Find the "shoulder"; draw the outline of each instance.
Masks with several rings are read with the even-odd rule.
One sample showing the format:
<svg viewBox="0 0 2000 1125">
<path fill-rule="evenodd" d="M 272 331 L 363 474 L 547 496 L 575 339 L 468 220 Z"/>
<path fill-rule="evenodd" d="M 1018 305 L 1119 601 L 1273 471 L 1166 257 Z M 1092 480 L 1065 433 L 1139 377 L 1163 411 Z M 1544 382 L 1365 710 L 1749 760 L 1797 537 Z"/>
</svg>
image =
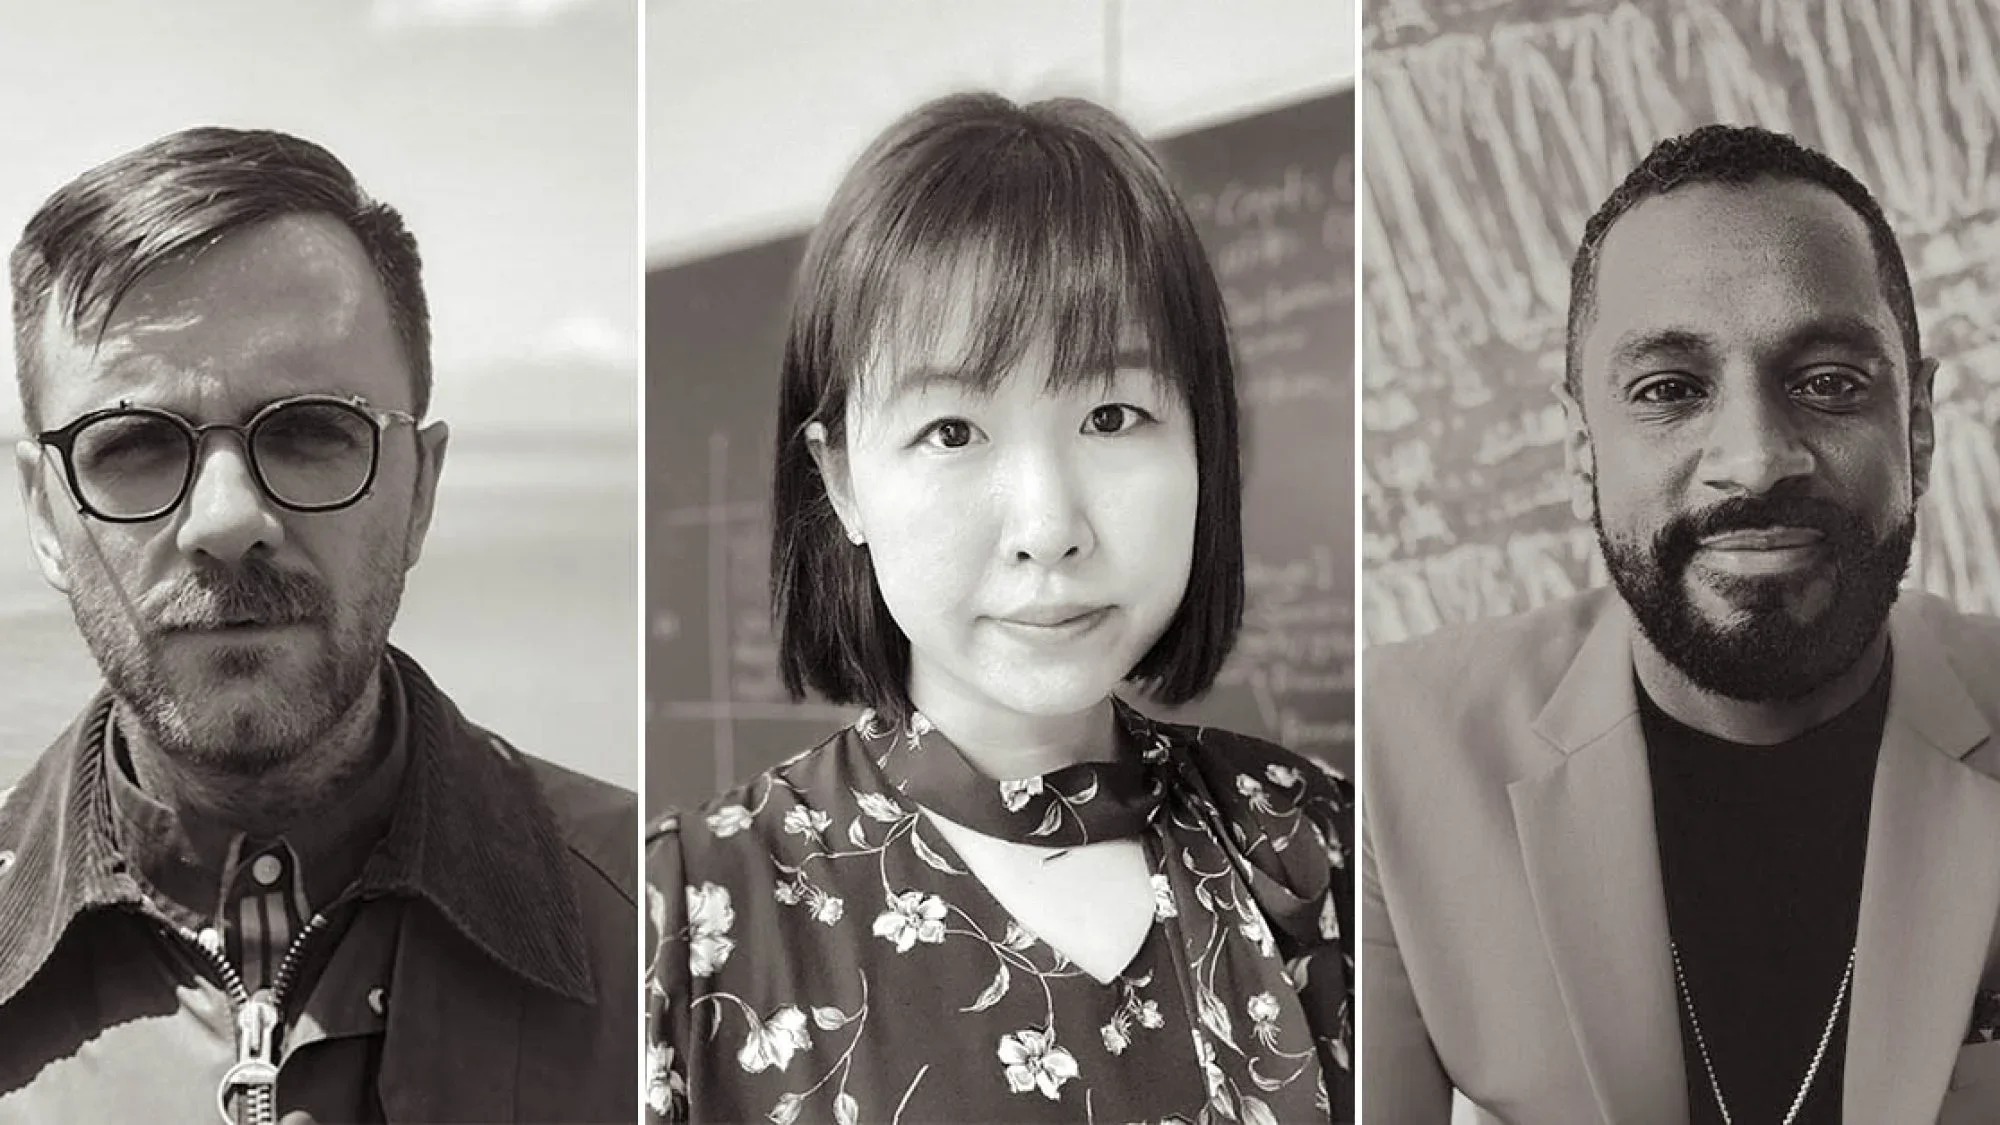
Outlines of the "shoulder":
<svg viewBox="0 0 2000 1125">
<path fill-rule="evenodd" d="M 631 838 L 638 833 L 638 798 L 631 790 L 530 755 L 519 755 L 542 794 L 570 851 L 630 897 L 636 878 Z"/>
<path fill-rule="evenodd" d="M 1594 627 L 1607 613 L 1623 611 L 1615 590 L 1598 588 L 1519 614 L 1450 625 L 1420 637 L 1368 647 L 1363 654 L 1364 696 L 1369 705 L 1381 697 L 1392 700 L 1430 696 L 1438 703 L 1499 684 L 1545 684 L 1553 689 Z"/>
<path fill-rule="evenodd" d="M 516 751 L 549 807 L 564 842 L 575 857 L 614 886 L 628 899 L 633 895 L 636 879 L 633 841 L 638 828 L 637 796 L 630 790 L 528 754 Z"/>
<path fill-rule="evenodd" d="M 1299 753 L 1263 738 L 1217 727 L 1195 726 L 1151 720 L 1153 726 L 1189 747 L 1197 767 L 1212 784 L 1243 795 L 1272 788 L 1297 790 L 1301 800 L 1350 804 L 1354 786 L 1346 773 L 1325 758 Z"/>
<path fill-rule="evenodd" d="M 1158 734 L 1186 749 L 1187 759 L 1222 818 L 1246 840 L 1288 841 L 1277 846 L 1280 851 L 1301 831 L 1309 827 L 1336 867 L 1341 864 L 1354 835 L 1355 787 L 1345 773 L 1326 761 L 1298 753 L 1265 739 L 1220 728 L 1147 720 Z"/>
<path fill-rule="evenodd" d="M 1354 839 L 1354 787 L 1344 773 L 1317 758 L 1301 755 L 1264 739 L 1217 728 L 1153 722 L 1156 729 L 1169 740 L 1182 743 L 1206 793 L 1195 798 L 1210 803 L 1232 839 L 1220 840 L 1288 892 L 1290 900 L 1263 904 L 1291 947 L 1302 948 L 1352 932 L 1337 921 L 1348 912 L 1352 886 L 1348 863 Z"/>
<path fill-rule="evenodd" d="M 1949 601 L 1938 595 L 1914 589 L 1906 589 L 1900 593 L 1893 613 L 1940 645 L 1956 668 L 1973 682 L 1984 682 L 1992 678 L 1994 669 L 2000 668 L 2000 617 L 1961 611 Z"/>
<path fill-rule="evenodd" d="M 656 888 L 693 881 L 711 881 L 724 875 L 773 877 L 772 858 L 804 843 L 813 827 L 824 832 L 831 809 L 855 802 L 852 789 L 859 773 L 853 759 L 854 743 L 844 726 L 815 746 L 778 765 L 725 790 L 692 808 L 667 810 L 648 822 L 645 841 L 647 880 Z"/>
</svg>

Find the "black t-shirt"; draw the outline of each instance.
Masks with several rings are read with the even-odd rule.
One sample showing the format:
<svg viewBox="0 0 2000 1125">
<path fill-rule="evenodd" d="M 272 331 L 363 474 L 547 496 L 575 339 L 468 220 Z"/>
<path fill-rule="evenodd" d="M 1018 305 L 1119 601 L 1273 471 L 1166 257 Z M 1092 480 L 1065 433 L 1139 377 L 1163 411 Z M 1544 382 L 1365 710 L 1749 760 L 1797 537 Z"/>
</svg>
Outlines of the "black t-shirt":
<svg viewBox="0 0 2000 1125">
<path fill-rule="evenodd" d="M 1653 789 L 1655 818 L 1669 926 L 1715 1075 L 1735 1123 L 1780 1122 L 1789 1110 L 1827 1026 L 1855 940 L 1874 775 L 1888 701 L 1889 667 L 1885 667 L 1864 697 L 1836 718 L 1779 745 L 1749 746 L 1705 735 L 1669 717 L 1640 689 L 1640 708 Z M 1839 1123 L 1850 987 L 1797 1123 Z M 1692 1125 L 1722 1122 L 1686 1003 L 1679 1004 Z"/>
</svg>

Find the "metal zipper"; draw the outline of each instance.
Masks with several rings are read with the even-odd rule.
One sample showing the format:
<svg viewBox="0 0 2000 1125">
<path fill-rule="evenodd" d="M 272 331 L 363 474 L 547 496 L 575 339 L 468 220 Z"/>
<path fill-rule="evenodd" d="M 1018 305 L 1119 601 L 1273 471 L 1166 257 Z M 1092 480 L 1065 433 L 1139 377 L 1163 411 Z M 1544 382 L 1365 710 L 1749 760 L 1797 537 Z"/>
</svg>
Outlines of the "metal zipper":
<svg viewBox="0 0 2000 1125">
<path fill-rule="evenodd" d="M 277 1078 L 276 1038 L 284 1023 L 285 1000 L 302 961 L 302 950 L 312 937 L 329 923 L 328 913 L 317 913 L 289 945 L 270 986 L 250 994 L 236 968 L 228 961 L 221 931 L 211 927 L 198 933 L 179 925 L 162 921 L 164 926 L 201 951 L 215 968 L 232 1004 L 237 1024 L 236 1063 L 224 1074 L 217 1091 L 217 1109 L 224 1125 L 276 1125 L 275 1087 Z M 231 1097 L 240 1091 L 247 1113 L 240 1117 L 230 1109 Z"/>
</svg>

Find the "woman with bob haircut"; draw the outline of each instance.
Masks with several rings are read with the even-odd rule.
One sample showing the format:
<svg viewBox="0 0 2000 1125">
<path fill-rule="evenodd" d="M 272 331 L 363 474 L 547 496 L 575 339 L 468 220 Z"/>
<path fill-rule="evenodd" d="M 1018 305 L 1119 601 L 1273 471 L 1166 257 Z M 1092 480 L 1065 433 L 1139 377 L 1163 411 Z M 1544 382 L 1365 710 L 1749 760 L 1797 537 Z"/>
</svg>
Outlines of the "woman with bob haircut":
<svg viewBox="0 0 2000 1125">
<path fill-rule="evenodd" d="M 867 709 L 817 748 L 656 828 L 649 842 L 648 1103 L 655 1120 L 813 1122 L 1287 1122 L 1351 1120 L 1351 786 L 1341 777 L 1277 746 L 1236 734 L 1151 720 L 1112 692 L 1126 682 L 1171 706 L 1202 696 L 1231 652 L 1245 602 L 1236 393 L 1224 302 L 1192 221 L 1148 147 L 1112 113 L 1075 99 L 1020 106 L 990 94 L 932 101 L 896 123 L 858 159 L 811 237 L 793 295 L 777 421 L 772 588 L 786 686 Z"/>
</svg>

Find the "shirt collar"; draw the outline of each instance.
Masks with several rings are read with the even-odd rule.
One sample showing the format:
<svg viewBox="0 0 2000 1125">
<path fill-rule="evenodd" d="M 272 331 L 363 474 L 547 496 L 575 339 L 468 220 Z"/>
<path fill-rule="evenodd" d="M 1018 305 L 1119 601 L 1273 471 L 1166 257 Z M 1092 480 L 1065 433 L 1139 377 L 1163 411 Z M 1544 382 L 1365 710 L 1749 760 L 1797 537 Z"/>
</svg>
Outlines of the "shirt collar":
<svg viewBox="0 0 2000 1125">
<path fill-rule="evenodd" d="M 102 750 L 111 817 L 111 839 L 118 854 L 128 861 L 138 878 L 169 906 L 206 920 L 235 895 L 236 866 L 273 841 L 248 841 L 243 833 L 201 817 L 182 815 L 140 788 L 129 772 L 125 741 L 115 715 L 106 722 Z M 381 676 L 385 750 L 340 801 L 291 829 L 280 838 L 298 860 L 309 905 L 315 912 L 328 906 L 352 884 L 389 825 L 408 758 L 406 693 L 392 663 L 385 658 Z"/>
<path fill-rule="evenodd" d="M 405 698 L 407 760 L 385 832 L 363 866 L 355 889 L 363 898 L 394 895 L 423 900 L 500 966 L 541 987 L 587 1003 L 594 998 L 594 985 L 567 845 L 526 759 L 501 740 L 468 722 L 411 658 L 392 648 L 388 660 Z M 112 699 L 103 692 L 0 804 L 0 1004 L 12 998 L 41 967 L 70 925 L 89 910 L 142 905 L 140 887 L 111 843 L 112 810 L 104 749 Z"/>
</svg>

